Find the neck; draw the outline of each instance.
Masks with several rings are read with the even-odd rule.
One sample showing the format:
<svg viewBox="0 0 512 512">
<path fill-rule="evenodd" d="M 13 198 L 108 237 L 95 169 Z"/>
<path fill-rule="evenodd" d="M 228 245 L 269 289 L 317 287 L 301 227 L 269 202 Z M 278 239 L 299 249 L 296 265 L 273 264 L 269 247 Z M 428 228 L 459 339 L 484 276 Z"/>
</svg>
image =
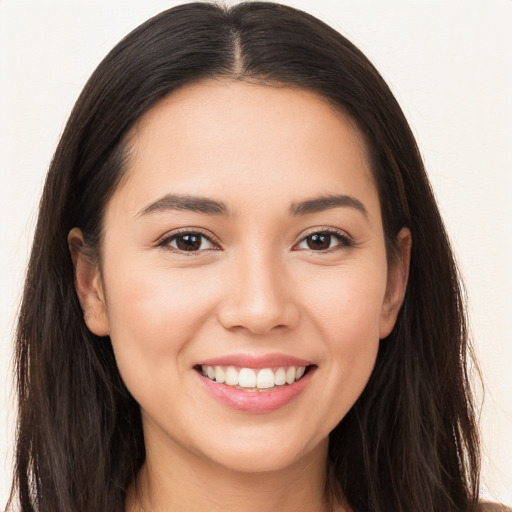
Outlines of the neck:
<svg viewBox="0 0 512 512">
<path fill-rule="evenodd" d="M 156 450 L 147 445 L 146 461 L 137 478 L 127 494 L 126 512 L 202 512 L 206 509 L 210 512 L 224 512 L 228 510 L 242 510 L 246 512 L 259 512 L 263 510 L 278 510 L 282 512 L 301 510 L 309 512 L 328 512 L 336 509 L 330 506 L 326 490 L 327 473 L 326 469 L 327 451 L 327 442 L 325 445 L 304 456 L 297 462 L 275 471 L 251 473 L 234 471 L 174 446 L 172 450 L 172 457 L 166 457 L 160 448 Z"/>
</svg>

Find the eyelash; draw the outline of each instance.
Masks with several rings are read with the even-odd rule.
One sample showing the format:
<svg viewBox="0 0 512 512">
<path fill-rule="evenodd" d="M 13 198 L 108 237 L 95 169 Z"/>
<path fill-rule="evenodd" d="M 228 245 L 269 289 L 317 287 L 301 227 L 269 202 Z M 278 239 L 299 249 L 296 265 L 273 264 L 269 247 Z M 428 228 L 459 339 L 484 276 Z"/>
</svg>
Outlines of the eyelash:
<svg viewBox="0 0 512 512">
<path fill-rule="evenodd" d="M 206 233 L 199 229 L 195 229 L 185 228 L 172 233 L 161 240 L 156 246 L 162 247 L 170 251 L 189 256 L 195 256 L 205 251 L 220 250 L 219 244 L 211 235 Z M 308 250 L 317 254 L 325 254 L 345 249 L 354 246 L 354 241 L 343 231 L 331 228 L 324 228 L 315 230 L 302 237 L 298 243 L 294 246 L 294 250 Z M 170 246 L 171 242 L 176 241 L 180 236 L 195 235 L 206 240 L 217 247 L 208 249 L 201 249 L 189 251 Z M 314 235 L 325 235 L 331 237 L 337 238 L 339 243 L 334 246 L 323 250 L 303 249 L 295 249 L 298 246 Z"/>
<path fill-rule="evenodd" d="M 197 228 L 184 228 L 174 232 L 168 236 L 164 237 L 156 246 L 161 247 L 173 252 L 179 253 L 188 256 L 194 256 L 201 252 L 205 250 L 219 250 L 218 246 L 221 244 L 217 243 L 212 236 Z M 218 247 L 215 249 L 204 249 L 193 251 L 187 251 L 176 248 L 170 246 L 171 242 L 177 239 L 181 236 L 185 236 L 186 235 L 195 235 L 207 240 L 212 244 Z"/>
<path fill-rule="evenodd" d="M 319 250 L 305 249 L 317 254 L 323 254 L 335 252 L 341 250 L 346 249 L 353 246 L 354 242 L 350 236 L 343 231 L 332 228 L 321 228 L 310 232 L 306 235 L 302 237 L 298 244 L 293 247 L 295 247 L 307 241 L 307 239 L 315 235 L 325 235 L 336 238 L 339 243 L 334 246 L 327 249 Z"/>
</svg>

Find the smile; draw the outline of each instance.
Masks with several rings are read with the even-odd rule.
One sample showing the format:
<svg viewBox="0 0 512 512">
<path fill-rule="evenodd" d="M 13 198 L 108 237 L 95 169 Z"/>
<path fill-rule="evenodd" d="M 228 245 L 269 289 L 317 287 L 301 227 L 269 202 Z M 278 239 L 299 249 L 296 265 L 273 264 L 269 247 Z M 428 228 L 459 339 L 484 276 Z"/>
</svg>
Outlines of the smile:
<svg viewBox="0 0 512 512">
<path fill-rule="evenodd" d="M 201 373 L 207 378 L 220 384 L 224 384 L 228 386 L 240 389 L 258 391 L 269 390 L 287 385 L 290 385 L 302 378 L 306 371 L 307 366 L 283 366 L 276 368 L 262 368 L 256 369 L 245 367 L 238 368 L 234 366 L 221 366 L 201 365 Z"/>
<path fill-rule="evenodd" d="M 201 361 L 194 366 L 195 374 L 199 377 L 199 381 L 207 395 L 224 406 L 244 413 L 261 414 L 271 413 L 291 404 L 309 387 L 318 366 L 310 361 L 286 354 L 272 353 L 258 356 L 239 353 L 221 356 Z"/>
</svg>

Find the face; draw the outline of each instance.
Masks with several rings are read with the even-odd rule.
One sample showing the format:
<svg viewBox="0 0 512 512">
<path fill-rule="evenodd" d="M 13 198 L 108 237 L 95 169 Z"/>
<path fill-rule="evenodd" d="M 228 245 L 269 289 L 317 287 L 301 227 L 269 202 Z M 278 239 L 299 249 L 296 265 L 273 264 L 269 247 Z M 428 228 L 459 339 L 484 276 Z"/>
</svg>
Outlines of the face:
<svg viewBox="0 0 512 512">
<path fill-rule="evenodd" d="M 380 340 L 390 333 L 403 297 L 407 273 L 405 256 L 396 265 L 388 265 L 379 202 L 362 138 L 351 121 L 313 93 L 288 87 L 274 87 L 237 82 L 205 81 L 174 92 L 150 110 L 133 130 L 131 151 L 126 176 L 107 205 L 99 268 L 75 253 L 77 291 L 87 314 L 88 327 L 98 335 L 110 335 L 121 376 L 141 408 L 149 461 L 152 453 L 177 453 L 241 472 L 279 470 L 312 454 L 325 453 L 328 435 L 359 397 L 372 372 Z M 399 243 L 405 255 L 408 233 L 401 232 Z M 82 236 L 74 229 L 69 238 Z"/>
</svg>

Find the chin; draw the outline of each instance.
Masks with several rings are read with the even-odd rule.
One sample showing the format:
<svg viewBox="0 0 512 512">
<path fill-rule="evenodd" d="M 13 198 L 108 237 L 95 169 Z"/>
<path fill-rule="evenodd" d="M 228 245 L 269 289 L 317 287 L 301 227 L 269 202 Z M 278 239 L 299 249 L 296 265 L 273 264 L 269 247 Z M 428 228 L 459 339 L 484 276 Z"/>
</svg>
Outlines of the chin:
<svg viewBox="0 0 512 512">
<path fill-rule="evenodd" d="M 240 473 L 273 473 L 299 464 L 303 465 L 307 460 L 313 460 L 318 457 L 325 460 L 327 454 L 328 438 L 315 443 L 290 439 L 290 436 L 276 436 L 270 440 L 255 440 L 251 442 L 239 439 L 227 438 L 228 443 L 219 446 L 215 450 L 211 444 L 208 453 L 203 452 L 203 456 L 208 457 L 210 461 L 230 471 Z"/>
</svg>

